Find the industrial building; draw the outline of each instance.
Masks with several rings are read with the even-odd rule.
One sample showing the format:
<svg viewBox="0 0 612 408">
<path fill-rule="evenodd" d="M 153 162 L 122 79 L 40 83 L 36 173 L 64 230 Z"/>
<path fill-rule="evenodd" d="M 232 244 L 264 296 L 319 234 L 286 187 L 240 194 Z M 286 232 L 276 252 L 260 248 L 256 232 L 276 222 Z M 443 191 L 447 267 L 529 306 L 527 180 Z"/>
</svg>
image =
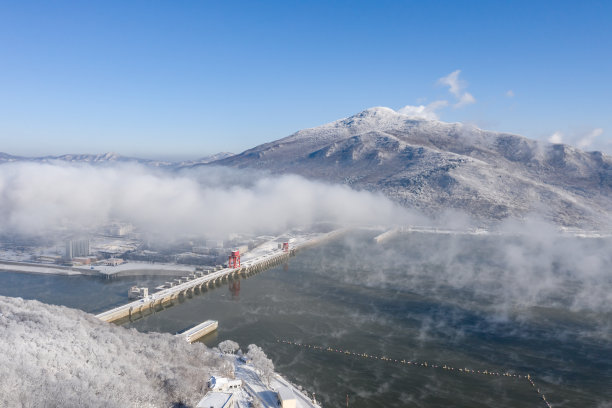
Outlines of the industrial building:
<svg viewBox="0 0 612 408">
<path fill-rule="evenodd" d="M 78 256 L 80 257 L 75 256 L 72 258 L 73 264 L 74 265 L 78 264 L 83 265 L 87 265 L 91 264 L 91 258 L 89 257 L 84 257 Z"/>
<path fill-rule="evenodd" d="M 75 257 L 85 257 L 89 255 L 90 251 L 90 243 L 89 239 L 81 239 L 77 240 L 67 240 L 66 245 L 65 257 L 67 260 L 71 260 Z"/>
<path fill-rule="evenodd" d="M 124 261 L 122 258 L 115 258 L 113 257 L 105 260 L 104 259 L 104 264 L 108 266 L 117 266 L 125 262 Z"/>
</svg>

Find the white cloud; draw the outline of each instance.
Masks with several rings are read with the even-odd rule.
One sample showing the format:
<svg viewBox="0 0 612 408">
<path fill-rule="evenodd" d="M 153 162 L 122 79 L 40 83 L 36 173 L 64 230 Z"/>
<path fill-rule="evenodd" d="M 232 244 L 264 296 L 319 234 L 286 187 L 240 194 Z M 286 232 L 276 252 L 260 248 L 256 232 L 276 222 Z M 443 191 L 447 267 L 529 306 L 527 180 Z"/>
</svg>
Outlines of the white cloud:
<svg viewBox="0 0 612 408">
<path fill-rule="evenodd" d="M 548 142 L 555 144 L 559 144 L 563 143 L 563 135 L 560 131 L 556 131 L 548 138 Z"/>
<path fill-rule="evenodd" d="M 437 82 L 437 84 L 447 86 L 449 87 L 449 92 L 454 95 L 458 102 L 454 105 L 454 108 L 459 108 L 476 102 L 476 99 L 468 92 L 464 91 L 467 85 L 465 81 L 460 79 L 459 76 L 461 70 L 457 70 L 444 77 L 440 78 Z"/>
<path fill-rule="evenodd" d="M 602 134 L 604 129 L 600 128 L 595 128 L 597 129 L 594 129 L 590 132 L 582 137 L 577 141 L 577 146 L 581 149 L 587 149 L 591 147 L 596 138 Z"/>
<path fill-rule="evenodd" d="M 449 90 L 455 97 L 459 98 L 462 90 L 465 86 L 464 81 L 459 79 L 460 70 L 456 70 L 447 76 L 443 77 L 438 80 L 438 84 L 445 85 L 449 86 Z"/>
<path fill-rule="evenodd" d="M 515 95 L 514 91 L 513 90 L 509 90 L 506 92 L 506 96 L 509 98 L 513 98 Z"/>
<path fill-rule="evenodd" d="M 554 144 L 558 144 L 565 143 L 576 147 L 583 150 L 601 150 L 606 151 L 606 141 L 601 139 L 600 137 L 603 133 L 603 128 L 595 128 L 589 131 L 575 132 L 570 132 L 565 134 L 560 131 L 556 131 L 548 137 L 547 141 Z"/>
<path fill-rule="evenodd" d="M 470 93 L 467 92 L 463 93 L 459 99 L 459 101 L 453 106 L 456 108 L 462 107 L 476 102 L 475 98 L 470 94 Z"/>
<path fill-rule="evenodd" d="M 427 105 L 420 105 L 416 106 L 412 105 L 408 105 L 398 110 L 397 112 L 408 116 L 414 118 L 430 120 L 436 120 L 439 118 L 436 111 L 448 105 L 448 101 L 444 100 L 439 100 L 431 103 Z"/>
</svg>

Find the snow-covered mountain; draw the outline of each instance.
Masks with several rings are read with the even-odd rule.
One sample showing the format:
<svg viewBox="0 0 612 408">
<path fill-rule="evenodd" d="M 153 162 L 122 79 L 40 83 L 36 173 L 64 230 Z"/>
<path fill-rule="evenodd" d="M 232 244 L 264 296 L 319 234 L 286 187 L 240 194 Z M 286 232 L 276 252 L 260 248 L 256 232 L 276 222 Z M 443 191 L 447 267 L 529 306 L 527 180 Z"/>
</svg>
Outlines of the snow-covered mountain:
<svg viewBox="0 0 612 408">
<path fill-rule="evenodd" d="M 600 152 L 585 152 L 567 145 L 543 143 L 510 134 L 485 131 L 468 125 L 413 118 L 388 108 L 376 107 L 328 124 L 299 131 L 288 137 L 258 146 L 240 154 L 213 162 L 217 165 L 263 169 L 276 173 L 296 173 L 309 178 L 348 184 L 355 188 L 381 192 L 403 205 L 417 207 L 428 213 L 437 213 L 445 209 L 458 209 L 484 220 L 502 219 L 510 216 L 520 217 L 537 212 L 561 225 L 581 227 L 595 227 L 608 226 L 612 207 L 612 158 Z"/>
<path fill-rule="evenodd" d="M 199 164 L 204 164 L 229 157 L 234 153 L 223 152 L 193 160 L 179 162 L 128 157 L 113 153 L 91 154 L 68 154 L 56 156 L 28 157 L 20 156 L 16 156 L 0 152 L 0 164 L 14 162 L 40 162 L 44 163 L 61 161 L 75 163 L 103 164 L 112 163 L 137 163 L 149 166 L 156 167 L 178 168 L 186 166 L 191 166 Z"/>
<path fill-rule="evenodd" d="M 585 152 L 567 145 L 539 142 L 515 135 L 482 130 L 468 125 L 415 118 L 384 107 L 374 107 L 347 118 L 313 128 L 301 130 L 285 138 L 258 146 L 237 155 L 222 153 L 197 160 L 180 162 L 163 161 L 126 157 L 111 153 L 95 155 L 69 155 L 28 158 L 0 153 L 0 164 L 18 161 L 50 162 L 59 161 L 99 164 L 122 162 L 137 162 L 148 166 L 172 169 L 191 168 L 209 164 L 266 170 L 276 174 L 295 173 L 308 178 L 349 185 L 354 188 L 380 192 L 402 205 L 418 208 L 429 214 L 436 214 L 450 208 L 465 211 L 484 221 L 526 216 L 531 213 L 542 214 L 559 225 L 589 228 L 612 227 L 612 158 L 600 152 Z"/>
</svg>

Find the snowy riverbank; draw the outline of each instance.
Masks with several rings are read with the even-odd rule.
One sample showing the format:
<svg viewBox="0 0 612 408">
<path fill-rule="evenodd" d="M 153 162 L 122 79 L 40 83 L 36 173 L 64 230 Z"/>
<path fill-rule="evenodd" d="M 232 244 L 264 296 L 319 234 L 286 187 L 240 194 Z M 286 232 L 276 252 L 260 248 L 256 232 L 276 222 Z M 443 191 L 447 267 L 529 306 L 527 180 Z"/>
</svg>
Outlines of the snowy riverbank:
<svg viewBox="0 0 612 408">
<path fill-rule="evenodd" d="M 0 272 L 6 271 L 7 272 L 18 272 L 27 273 L 44 274 L 67 275 L 81 275 L 87 273 L 84 271 L 79 271 L 71 268 L 51 265 L 14 262 L 0 261 Z"/>
<path fill-rule="evenodd" d="M 289 392 L 289 395 L 295 396 L 295 408 L 322 408 L 319 404 L 311 399 L 307 394 L 277 373 L 273 373 L 269 378 L 269 383 L 261 377 L 264 377 L 260 372 L 253 364 L 244 362 L 234 355 L 230 354 L 221 356 L 234 366 L 234 378 L 242 381 L 242 387 L 230 390 L 235 405 L 239 408 L 255 407 L 266 408 L 279 408 L 278 391 L 282 389 Z M 197 406 L 202 406 L 204 399 Z"/>
</svg>

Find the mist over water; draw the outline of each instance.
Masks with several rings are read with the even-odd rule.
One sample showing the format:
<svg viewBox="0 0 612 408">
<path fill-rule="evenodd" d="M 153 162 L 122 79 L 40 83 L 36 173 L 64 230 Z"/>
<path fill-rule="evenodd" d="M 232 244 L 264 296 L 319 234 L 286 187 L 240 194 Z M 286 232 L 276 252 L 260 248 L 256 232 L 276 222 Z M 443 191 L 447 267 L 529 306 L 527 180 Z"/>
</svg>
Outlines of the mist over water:
<svg viewBox="0 0 612 408">
<path fill-rule="evenodd" d="M 543 406 L 542 401 L 526 380 L 461 374 L 319 351 L 278 343 L 279 339 L 382 356 L 483 370 L 531 374 L 554 407 L 610 407 L 612 396 L 609 386 L 612 381 L 612 309 L 606 295 L 611 292 L 609 240 L 560 237 L 548 234 L 522 236 L 460 236 L 421 234 L 404 235 L 380 245 L 372 244 L 371 233 L 359 233 L 340 241 L 298 253 L 288 264 L 240 281 L 240 291 L 225 285 L 127 325 L 142 331 L 176 332 L 208 319 L 220 320 L 217 334 L 203 339 L 211 347 L 228 338 L 239 342 L 243 348 L 254 342 L 264 348 L 280 372 L 312 392 L 328 407 L 344 405 L 348 393 L 351 407 L 411 406 L 506 407 Z M 120 279 L 108 283 L 120 294 Z M 92 298 L 104 298 L 108 293 L 101 291 Z M 81 277 L 98 285 L 107 283 Z"/>
<path fill-rule="evenodd" d="M 277 343 L 278 339 L 388 357 L 465 368 L 532 375 L 553 406 L 606 406 L 612 399 L 608 385 L 612 379 L 611 307 L 602 299 L 583 302 L 585 291 L 598 284 L 602 292 L 612 288 L 606 270 L 591 270 L 585 280 L 572 260 L 572 254 L 535 263 L 531 270 L 522 270 L 523 264 L 509 264 L 505 251 L 543 254 L 530 238 L 508 237 L 477 237 L 412 234 L 381 245 L 372 245 L 371 236 L 366 234 L 304 252 L 291 259 L 286 271 L 281 266 L 241 282 L 241 290 L 237 297 L 224 287 L 194 298 L 178 306 L 130 324 L 140 330 L 171 330 L 209 318 L 219 319 L 219 333 L 207 343 L 211 346 L 224 339 L 233 339 L 244 345 L 256 340 L 272 356 L 279 371 L 318 395 L 328 407 L 344 404 L 347 392 L 353 407 L 407 406 L 515 407 L 540 406 L 542 401 L 526 380 L 459 374 L 325 352 Z M 602 257 L 600 266 L 606 267 L 608 241 L 560 238 L 551 248 L 576 248 L 573 256 Z M 547 283 L 526 293 L 525 288 L 538 280 L 543 280 Z M 525 283 L 527 273 L 539 274 Z"/>
<path fill-rule="evenodd" d="M 325 266 L 312 269 L 330 271 L 334 277 L 367 286 L 412 291 L 435 299 L 487 312 L 499 319 L 509 318 L 538 307 L 563 309 L 567 312 L 600 313 L 607 314 L 612 312 L 612 276 L 609 269 L 612 264 L 611 240 L 606 238 L 579 238 L 561 235 L 551 232 L 536 236 L 525 230 L 524 234 L 483 236 L 431 234 L 410 234 L 380 245 L 372 245 L 367 239 L 359 238 L 346 240 L 347 249 L 324 258 Z"/>
<path fill-rule="evenodd" d="M 351 233 L 346 239 L 300 253 L 284 268 L 276 268 L 241 282 L 240 293 L 225 286 L 187 300 L 164 311 L 128 324 L 139 330 L 175 333 L 208 319 L 220 320 L 218 334 L 204 340 L 213 346 L 225 339 L 263 346 L 281 372 L 316 394 L 328 406 L 342 405 L 348 393 L 352 407 L 413 406 L 536 406 L 541 402 L 525 380 L 470 376 L 322 352 L 276 342 L 285 340 L 375 355 L 477 369 L 532 374 L 551 402 L 559 406 L 609 406 L 612 396 L 606 385 L 612 382 L 612 288 L 610 239 L 584 239 L 559 235 L 554 227 L 534 219 L 525 222 L 505 221 L 497 224 L 493 234 L 483 236 L 415 233 L 400 235 L 382 244 L 374 244 L 372 232 Z M 446 213 L 433 220 L 399 207 L 383 196 L 290 176 L 273 177 L 266 174 L 208 167 L 171 172 L 130 165 L 99 167 L 84 165 L 22 163 L 3 166 L 0 175 L 0 234 L 34 239 L 68 231 L 94 231 L 115 220 L 133 223 L 139 232 L 168 239 L 200 234 L 216 236 L 230 232 L 277 233 L 327 220 L 343 225 L 439 225 L 460 230 L 474 227 L 474 222 L 463 214 Z M 126 302 L 129 286 L 155 288 L 168 277 L 126 277 L 106 281 L 90 277 L 26 275 L 0 272 L 0 295 L 16 296 L 98 312 Z"/>
</svg>

